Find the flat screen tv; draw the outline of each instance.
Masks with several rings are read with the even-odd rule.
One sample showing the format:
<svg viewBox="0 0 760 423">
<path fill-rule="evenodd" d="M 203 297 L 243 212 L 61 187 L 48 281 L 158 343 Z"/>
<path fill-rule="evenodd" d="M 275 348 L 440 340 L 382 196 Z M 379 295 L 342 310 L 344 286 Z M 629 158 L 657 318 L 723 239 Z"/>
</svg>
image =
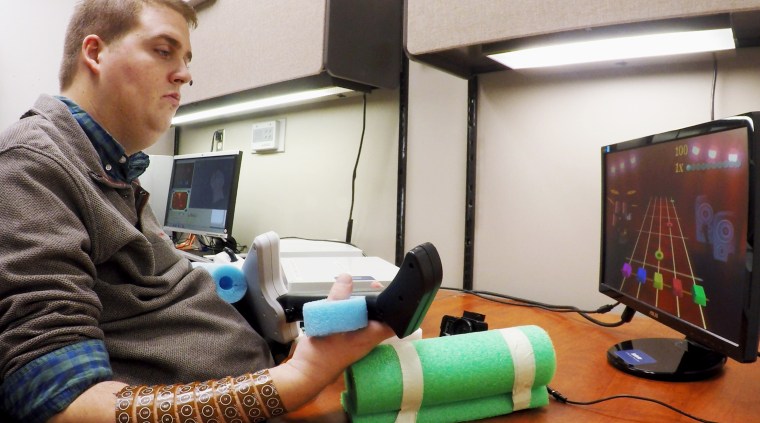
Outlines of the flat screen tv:
<svg viewBox="0 0 760 423">
<path fill-rule="evenodd" d="M 758 167 L 760 140 L 756 127 L 760 113 L 754 112 L 602 147 L 602 221 L 600 291 L 627 306 L 683 334 L 683 339 L 644 338 L 628 341 L 612 346 L 607 353 L 608 362 L 624 371 L 641 377 L 663 380 L 694 380 L 719 375 L 727 357 L 740 362 L 752 362 L 757 359 L 760 312 L 760 264 L 753 251 L 760 218 L 758 205 L 760 173 Z"/>
<path fill-rule="evenodd" d="M 231 236 L 242 155 L 242 151 L 222 151 L 174 156 L 171 179 L 167 202 L 164 229 L 169 231 L 215 237 L 225 240 Z"/>
</svg>

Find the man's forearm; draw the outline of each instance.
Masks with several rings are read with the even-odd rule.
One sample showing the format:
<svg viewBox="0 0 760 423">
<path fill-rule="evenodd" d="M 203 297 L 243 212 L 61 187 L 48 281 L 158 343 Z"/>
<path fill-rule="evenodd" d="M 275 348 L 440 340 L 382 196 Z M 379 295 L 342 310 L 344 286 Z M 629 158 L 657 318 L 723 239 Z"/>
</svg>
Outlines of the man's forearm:
<svg viewBox="0 0 760 423">
<path fill-rule="evenodd" d="M 286 409 L 267 369 L 234 377 L 226 377 L 221 379 L 183 384 L 151 386 L 134 386 L 126 387 L 117 394 L 115 411 L 117 423 L 162 423 L 166 422 L 193 423 L 211 421 L 221 423 L 254 423 L 284 414 Z"/>
<path fill-rule="evenodd" d="M 128 385 L 123 383 L 111 381 L 105 381 L 97 384 L 88 389 L 65 409 L 48 420 L 48 423 L 110 423 L 115 422 L 114 406 L 117 392 Z"/>
<path fill-rule="evenodd" d="M 63 411 L 50 419 L 48 423 L 134 423 L 141 422 L 160 423 L 166 421 L 184 422 L 189 421 L 200 422 L 210 418 L 221 423 L 231 421 L 256 422 L 283 414 L 287 411 L 268 370 L 255 373 L 203 382 L 158 386 L 130 386 L 117 382 L 104 382 L 94 385 L 82 394 Z M 275 371 L 287 386 L 291 404 L 302 404 L 318 393 L 319 387 L 310 386 L 306 389 L 294 388 L 305 384 L 289 383 L 300 378 L 297 371 L 286 364 Z"/>
</svg>

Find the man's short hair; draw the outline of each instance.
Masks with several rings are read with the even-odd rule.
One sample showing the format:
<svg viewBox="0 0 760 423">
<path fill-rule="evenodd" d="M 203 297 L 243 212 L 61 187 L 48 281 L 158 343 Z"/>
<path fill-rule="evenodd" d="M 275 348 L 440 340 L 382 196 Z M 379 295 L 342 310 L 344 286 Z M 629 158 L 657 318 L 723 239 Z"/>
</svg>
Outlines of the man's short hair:
<svg viewBox="0 0 760 423">
<path fill-rule="evenodd" d="M 116 40 L 137 26 L 140 14 L 144 6 L 164 6 L 176 11 L 184 17 L 190 27 L 194 29 L 197 25 L 197 16 L 195 10 L 182 0 L 83 0 L 77 6 L 67 28 L 64 46 L 63 57 L 59 73 L 59 83 L 61 91 L 67 88 L 73 81 L 77 69 L 77 65 L 82 43 L 85 37 L 91 34 L 97 35 L 106 43 Z"/>
</svg>

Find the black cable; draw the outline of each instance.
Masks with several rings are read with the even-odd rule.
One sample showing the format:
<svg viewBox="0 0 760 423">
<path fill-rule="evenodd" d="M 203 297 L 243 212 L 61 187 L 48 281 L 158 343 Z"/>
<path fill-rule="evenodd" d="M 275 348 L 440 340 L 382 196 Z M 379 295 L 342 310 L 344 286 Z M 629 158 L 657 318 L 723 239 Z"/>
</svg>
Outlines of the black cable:
<svg viewBox="0 0 760 423">
<path fill-rule="evenodd" d="M 205 249 L 213 253 L 217 253 L 211 244 L 211 243 L 206 237 L 205 235 L 198 235 L 196 238 L 198 242 L 201 246 L 201 250 Z"/>
<path fill-rule="evenodd" d="M 367 94 L 363 93 L 363 105 L 362 128 L 360 142 L 352 177 L 351 192 L 351 202 L 346 234 L 346 243 L 351 243 L 353 222 L 352 218 L 355 200 L 355 184 L 357 176 L 357 171 L 362 151 L 366 127 Z"/>
<path fill-rule="evenodd" d="M 585 406 L 592 405 L 607 401 L 618 399 L 632 399 L 654 403 L 660 405 L 684 416 L 703 423 L 718 423 L 713 421 L 708 420 L 697 417 L 675 407 L 661 401 L 655 399 L 627 394 L 623 394 L 611 396 L 590 401 L 574 401 L 569 399 L 557 391 L 547 386 L 548 393 L 556 400 L 561 403 L 573 405 Z"/>
<path fill-rule="evenodd" d="M 627 307 L 622 314 L 620 322 L 609 323 L 598 321 L 587 314 L 603 314 L 609 312 L 620 304 L 620 302 L 604 305 L 595 310 L 582 310 L 575 306 L 565 305 L 554 305 L 493 292 L 470 290 L 448 287 L 441 287 L 440 289 L 457 291 L 471 294 L 487 300 L 502 304 L 537 308 L 554 312 L 574 312 L 579 314 L 590 321 L 596 324 L 607 327 L 615 327 L 630 322 L 635 312 L 632 308 Z M 547 386 L 548 393 L 559 402 L 567 404 L 583 406 L 595 404 L 616 399 L 632 399 L 650 402 L 660 405 L 694 420 L 706 423 L 718 423 L 696 417 L 668 404 L 658 400 L 649 398 L 626 394 L 616 395 L 586 402 L 576 401 L 570 400 L 559 392 Z M 506 299 L 511 302 L 506 302 L 497 300 L 491 297 Z"/>
<path fill-rule="evenodd" d="M 198 242 L 202 247 L 201 250 L 205 249 L 215 254 L 222 252 L 225 248 L 237 254 L 241 253 L 245 246 L 236 244 L 238 243 L 233 236 L 229 235 L 226 240 L 221 238 L 213 237 L 210 238 L 204 235 L 198 235 L 196 238 Z"/>
<path fill-rule="evenodd" d="M 449 287 L 440 287 L 443 289 L 468 293 L 482 298 L 504 304 L 539 308 L 551 311 L 566 312 L 601 313 L 605 313 L 613 309 L 618 303 L 603 306 L 595 310 L 583 310 L 571 305 L 554 305 L 521 298 L 504 294 L 487 291 L 471 290 Z M 501 301 L 497 301 L 490 297 L 495 297 L 509 300 L 517 303 L 505 303 Z"/>
<path fill-rule="evenodd" d="M 718 68 L 717 59 L 715 54 L 713 52 L 713 76 L 711 92 L 711 120 L 715 120 L 715 97 L 716 87 Z"/>
<path fill-rule="evenodd" d="M 591 322 L 600 326 L 609 327 L 617 327 L 629 322 L 632 317 L 633 310 L 627 308 L 620 321 L 610 323 L 601 321 L 589 316 L 589 314 L 603 314 L 609 312 L 620 304 L 620 302 L 605 305 L 593 310 L 583 310 L 571 305 L 554 305 L 493 292 L 473 290 L 467 290 L 459 288 L 441 287 L 441 289 L 451 290 L 468 293 L 487 300 L 503 304 L 526 307 L 537 308 L 548 311 L 563 313 L 577 313 Z M 494 297 L 508 300 L 508 302 L 497 300 L 491 297 Z"/>
</svg>

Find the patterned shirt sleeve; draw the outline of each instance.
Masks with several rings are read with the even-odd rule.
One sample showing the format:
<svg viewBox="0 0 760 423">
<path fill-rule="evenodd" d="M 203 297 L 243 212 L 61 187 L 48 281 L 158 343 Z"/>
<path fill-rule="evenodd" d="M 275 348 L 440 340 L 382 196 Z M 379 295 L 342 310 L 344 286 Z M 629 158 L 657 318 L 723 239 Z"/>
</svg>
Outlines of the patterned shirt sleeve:
<svg viewBox="0 0 760 423">
<path fill-rule="evenodd" d="M 88 340 L 66 346 L 35 359 L 7 377 L 0 386 L 0 399 L 4 409 L 17 421 L 42 423 L 71 404 L 76 398 L 93 385 L 112 378 L 112 372 L 107 351 L 103 342 L 99 340 Z"/>
</svg>

